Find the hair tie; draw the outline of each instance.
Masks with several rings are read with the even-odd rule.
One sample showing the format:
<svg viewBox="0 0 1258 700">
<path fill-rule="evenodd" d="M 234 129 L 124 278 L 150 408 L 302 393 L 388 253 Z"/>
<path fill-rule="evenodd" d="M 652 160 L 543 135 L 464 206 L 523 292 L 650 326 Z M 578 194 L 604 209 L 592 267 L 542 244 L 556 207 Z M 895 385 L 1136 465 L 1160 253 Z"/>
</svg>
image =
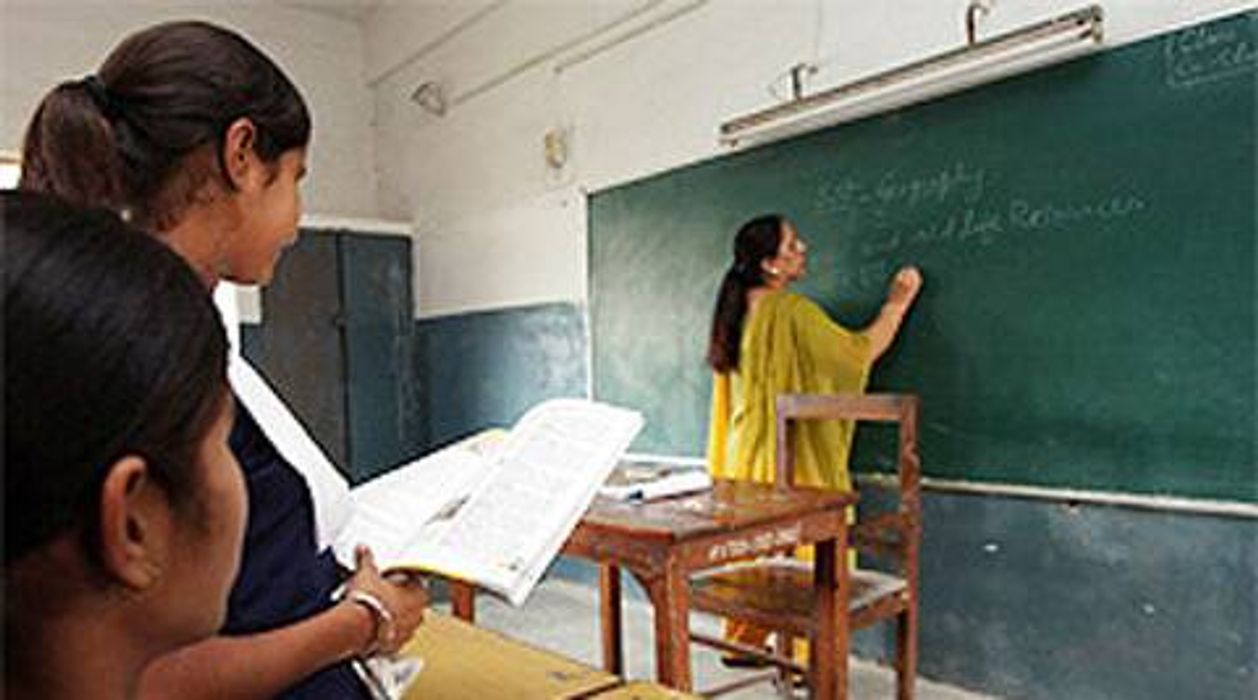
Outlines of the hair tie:
<svg viewBox="0 0 1258 700">
<path fill-rule="evenodd" d="M 112 121 L 119 116 L 118 104 L 102 81 L 94 73 L 82 79 L 81 83 L 94 103 L 106 118 Z"/>
</svg>

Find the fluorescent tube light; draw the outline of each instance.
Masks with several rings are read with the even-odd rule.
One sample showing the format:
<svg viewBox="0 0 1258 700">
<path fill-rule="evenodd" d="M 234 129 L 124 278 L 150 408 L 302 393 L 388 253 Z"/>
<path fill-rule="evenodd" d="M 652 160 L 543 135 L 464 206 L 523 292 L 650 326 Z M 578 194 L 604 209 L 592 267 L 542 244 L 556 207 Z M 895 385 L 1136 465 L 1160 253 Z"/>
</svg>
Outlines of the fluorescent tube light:
<svg viewBox="0 0 1258 700">
<path fill-rule="evenodd" d="M 1092 6 L 919 61 L 902 66 L 767 109 L 735 118 L 720 126 L 720 142 L 731 146 L 770 141 L 829 126 L 922 101 L 1075 57 L 1096 49 L 1102 41 L 1103 14 L 1099 5 Z"/>
</svg>

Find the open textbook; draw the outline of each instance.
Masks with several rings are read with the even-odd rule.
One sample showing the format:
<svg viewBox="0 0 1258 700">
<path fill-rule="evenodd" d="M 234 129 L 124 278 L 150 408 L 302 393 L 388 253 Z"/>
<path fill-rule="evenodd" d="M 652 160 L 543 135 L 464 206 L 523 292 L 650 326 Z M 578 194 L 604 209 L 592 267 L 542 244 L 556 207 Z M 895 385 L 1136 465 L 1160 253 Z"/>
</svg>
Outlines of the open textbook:
<svg viewBox="0 0 1258 700">
<path fill-rule="evenodd" d="M 532 407 L 508 433 L 479 437 L 456 444 L 400 467 L 352 490 L 353 514 L 333 545 L 340 561 L 352 561 L 354 545 L 369 544 L 381 569 L 410 569 L 434 572 L 477 584 L 519 605 L 528 595 L 589 506 L 601 486 L 644 423 L 637 412 L 582 399 L 554 399 Z"/>
</svg>

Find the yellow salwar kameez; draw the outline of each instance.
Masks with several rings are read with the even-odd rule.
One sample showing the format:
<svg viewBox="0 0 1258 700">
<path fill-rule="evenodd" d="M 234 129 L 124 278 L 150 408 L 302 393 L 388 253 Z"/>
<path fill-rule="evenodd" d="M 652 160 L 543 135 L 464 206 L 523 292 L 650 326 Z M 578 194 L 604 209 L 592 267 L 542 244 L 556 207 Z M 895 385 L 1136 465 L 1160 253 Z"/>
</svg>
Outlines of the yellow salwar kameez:
<svg viewBox="0 0 1258 700">
<path fill-rule="evenodd" d="M 763 295 L 744 321 L 737 370 L 714 374 L 707 455 L 710 471 L 714 477 L 771 483 L 775 479 L 776 396 L 786 393 L 860 393 L 865 389 L 871 364 L 870 339 L 862 333 L 849 331 L 830 319 L 818 305 L 803 296 L 785 291 L 775 291 Z M 795 478 L 796 484 L 846 490 L 852 488 L 847 459 L 855 427 L 851 421 L 804 421 L 795 429 Z M 756 626 L 726 621 L 725 635 L 730 641 L 763 648 L 768 632 Z"/>
</svg>

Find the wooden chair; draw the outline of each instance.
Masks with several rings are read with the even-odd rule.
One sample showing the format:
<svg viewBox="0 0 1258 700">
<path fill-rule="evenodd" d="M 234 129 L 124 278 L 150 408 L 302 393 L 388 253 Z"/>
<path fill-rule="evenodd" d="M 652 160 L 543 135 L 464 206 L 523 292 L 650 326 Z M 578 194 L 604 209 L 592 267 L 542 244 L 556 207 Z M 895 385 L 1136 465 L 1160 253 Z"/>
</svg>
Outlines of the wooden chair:
<svg viewBox="0 0 1258 700">
<path fill-rule="evenodd" d="M 918 596 L 918 558 L 921 524 L 920 485 L 920 463 L 917 451 L 917 420 L 919 401 L 915 395 L 783 395 L 777 399 L 777 484 L 793 484 L 792 430 L 797 421 L 838 419 L 898 423 L 897 472 L 898 506 L 894 511 L 862 516 L 850 530 L 849 546 L 857 551 L 874 554 L 896 563 L 892 573 L 857 568 L 851 572 L 849 619 L 852 631 L 886 620 L 896 621 L 896 649 L 897 697 L 901 700 L 913 699 L 917 654 Z M 754 649 L 693 633 L 692 641 L 728 652 L 742 653 L 776 667 L 779 687 L 789 688 L 794 675 L 804 676 L 806 670 L 790 658 L 793 638 L 806 637 L 813 625 L 811 569 L 802 562 L 787 557 L 762 560 L 701 574 L 691 581 L 692 608 L 777 631 L 776 652 Z M 709 696 L 729 691 L 769 677 L 759 676 L 705 692 Z"/>
</svg>

